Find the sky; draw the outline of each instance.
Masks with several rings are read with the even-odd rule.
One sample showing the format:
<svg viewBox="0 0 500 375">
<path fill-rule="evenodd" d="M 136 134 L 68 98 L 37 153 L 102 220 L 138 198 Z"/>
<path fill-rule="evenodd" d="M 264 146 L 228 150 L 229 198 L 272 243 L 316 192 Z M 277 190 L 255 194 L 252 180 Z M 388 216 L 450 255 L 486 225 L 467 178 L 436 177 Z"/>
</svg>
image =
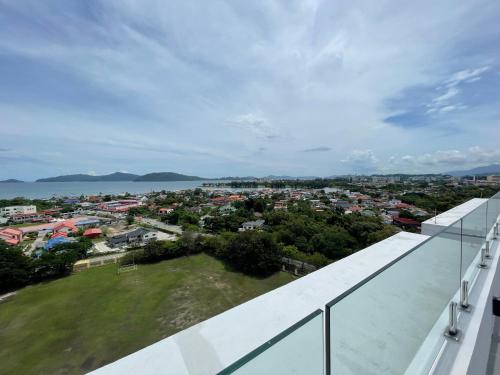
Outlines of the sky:
<svg viewBox="0 0 500 375">
<path fill-rule="evenodd" d="M 287 175 L 297 176 L 386 173 L 436 173 L 500 162 L 500 3 L 493 1 L 360 1 L 326 0 L 282 1 L 82 0 L 0 0 L 0 179 L 15 178 L 26 180 L 72 173 L 104 174 L 119 171 L 142 174 L 155 171 L 169 171 L 205 177 Z"/>
</svg>

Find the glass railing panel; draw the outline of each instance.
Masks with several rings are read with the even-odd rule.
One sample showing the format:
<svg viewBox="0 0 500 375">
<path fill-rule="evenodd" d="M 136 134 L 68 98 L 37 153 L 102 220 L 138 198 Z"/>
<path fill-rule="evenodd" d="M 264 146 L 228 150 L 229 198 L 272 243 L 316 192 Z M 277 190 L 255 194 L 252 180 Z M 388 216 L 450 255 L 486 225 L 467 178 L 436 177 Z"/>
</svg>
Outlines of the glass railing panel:
<svg viewBox="0 0 500 375">
<path fill-rule="evenodd" d="M 235 374 L 240 375 L 281 375 L 300 374 L 323 375 L 324 369 L 323 311 L 319 309 L 314 312 L 280 334 L 253 351 L 219 373 L 219 375 Z"/>
<path fill-rule="evenodd" d="M 462 218 L 462 251 L 461 274 L 461 279 L 471 282 L 475 277 L 479 271 L 477 265 L 479 262 L 481 248 L 484 246 L 487 232 L 488 231 L 487 224 L 487 204 L 486 202 Z"/>
<path fill-rule="evenodd" d="M 340 375 L 425 373 L 429 370 L 445 340 L 444 333 L 446 326 L 447 307 L 452 299 L 456 299 L 460 281 L 460 238 L 461 228 L 459 222 L 419 246 L 410 253 L 366 282 L 350 291 L 327 305 L 326 319 L 329 326 L 327 352 L 331 373 Z"/>
<path fill-rule="evenodd" d="M 488 214 L 487 214 L 489 226 L 491 234 L 492 235 L 493 233 L 494 227 L 497 222 L 498 222 L 500 215 L 500 192 L 499 192 L 488 201 Z"/>
<path fill-rule="evenodd" d="M 487 229 L 487 233 L 489 234 L 493 228 L 497 220 L 498 216 L 498 205 L 499 199 L 492 198 L 488 200 L 487 204 L 486 221 Z"/>
</svg>

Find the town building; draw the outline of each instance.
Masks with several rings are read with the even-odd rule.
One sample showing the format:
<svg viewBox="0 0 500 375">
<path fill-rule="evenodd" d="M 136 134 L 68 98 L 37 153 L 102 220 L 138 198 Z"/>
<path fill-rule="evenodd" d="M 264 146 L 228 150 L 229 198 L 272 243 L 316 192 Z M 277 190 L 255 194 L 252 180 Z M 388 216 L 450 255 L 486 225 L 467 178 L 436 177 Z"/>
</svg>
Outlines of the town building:
<svg viewBox="0 0 500 375">
<path fill-rule="evenodd" d="M 38 213 L 32 213 L 28 214 L 16 214 L 10 217 L 10 220 L 16 224 L 34 222 L 32 223 L 41 222 L 48 222 L 50 218 L 42 214 Z"/>
<path fill-rule="evenodd" d="M 174 211 L 174 208 L 170 207 L 162 207 L 164 208 L 159 208 L 158 211 L 159 215 L 163 216 L 168 214 Z"/>
<path fill-rule="evenodd" d="M 0 208 L 0 216 L 7 217 L 11 217 L 18 214 L 33 214 L 37 213 L 36 206 L 32 205 L 19 205 L 17 206 L 9 206 Z"/>
<path fill-rule="evenodd" d="M 74 242 L 74 239 L 71 239 L 63 235 L 61 235 L 54 238 L 49 239 L 44 246 L 44 250 L 48 251 L 50 250 L 57 245 L 67 243 Z"/>
<path fill-rule="evenodd" d="M 129 209 L 132 208 L 141 206 L 143 204 L 141 201 L 134 199 L 124 199 L 124 200 L 105 202 L 102 203 L 97 206 L 101 210 L 109 212 L 128 212 Z"/>
<path fill-rule="evenodd" d="M 495 183 L 500 183 L 500 175 L 488 175 L 486 179 L 488 181 L 486 182 Z"/>
<path fill-rule="evenodd" d="M 0 230 L 0 239 L 4 240 L 7 244 L 12 245 L 17 245 L 22 242 L 23 238 L 23 234 L 22 230 L 15 228 L 8 228 Z"/>
<path fill-rule="evenodd" d="M 124 233 L 117 235 L 108 238 L 107 243 L 110 247 L 118 247 L 134 245 L 141 245 L 146 243 L 157 238 L 157 233 L 143 228 L 138 228 L 130 232 Z"/>
<path fill-rule="evenodd" d="M 256 230 L 262 229 L 264 225 L 265 221 L 266 220 L 261 219 L 260 220 L 250 221 L 244 222 L 240 228 L 238 229 L 241 233 L 241 231 Z"/>
<path fill-rule="evenodd" d="M 97 226 L 101 224 L 101 219 L 91 218 L 83 220 L 81 220 L 76 222 L 75 225 L 78 228 L 88 228 Z"/>
<path fill-rule="evenodd" d="M 398 217 L 394 217 L 393 220 L 393 224 L 404 229 L 408 229 L 413 228 L 417 229 L 421 227 L 421 223 L 415 220 L 408 218 Z"/>
<path fill-rule="evenodd" d="M 102 230 L 98 228 L 89 228 L 84 231 L 83 236 L 89 238 L 96 238 L 102 235 Z"/>
<path fill-rule="evenodd" d="M 70 233 L 76 233 L 78 232 L 78 228 L 70 221 L 64 221 L 54 226 L 52 230 L 53 230 L 53 233 L 62 232 L 69 234 Z"/>
</svg>

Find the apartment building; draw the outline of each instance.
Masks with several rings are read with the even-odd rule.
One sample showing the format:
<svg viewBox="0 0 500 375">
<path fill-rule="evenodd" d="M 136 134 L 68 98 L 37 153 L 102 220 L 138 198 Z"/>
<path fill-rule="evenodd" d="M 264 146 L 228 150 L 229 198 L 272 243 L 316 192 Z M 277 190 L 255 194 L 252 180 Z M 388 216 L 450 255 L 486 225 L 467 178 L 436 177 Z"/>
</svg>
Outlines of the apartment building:
<svg viewBox="0 0 500 375">
<path fill-rule="evenodd" d="M 32 205 L 19 205 L 17 206 L 9 206 L 1 208 L 0 209 L 0 216 L 7 217 L 11 217 L 15 215 L 22 214 L 35 214 L 36 212 L 36 206 Z"/>
</svg>

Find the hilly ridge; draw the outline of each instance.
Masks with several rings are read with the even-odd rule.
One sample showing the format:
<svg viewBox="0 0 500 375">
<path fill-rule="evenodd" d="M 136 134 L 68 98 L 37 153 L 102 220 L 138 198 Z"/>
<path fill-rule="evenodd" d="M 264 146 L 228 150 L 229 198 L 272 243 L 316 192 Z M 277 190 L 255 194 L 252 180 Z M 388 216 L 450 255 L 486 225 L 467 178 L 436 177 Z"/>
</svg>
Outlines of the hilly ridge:
<svg viewBox="0 0 500 375">
<path fill-rule="evenodd" d="M 201 177 L 184 175 L 172 172 L 167 172 L 151 173 L 143 175 L 139 175 L 128 173 L 117 172 L 109 174 L 96 176 L 87 174 L 79 174 L 65 175 L 39 179 L 34 182 L 95 182 L 128 181 L 189 181 L 204 180 Z"/>
</svg>

